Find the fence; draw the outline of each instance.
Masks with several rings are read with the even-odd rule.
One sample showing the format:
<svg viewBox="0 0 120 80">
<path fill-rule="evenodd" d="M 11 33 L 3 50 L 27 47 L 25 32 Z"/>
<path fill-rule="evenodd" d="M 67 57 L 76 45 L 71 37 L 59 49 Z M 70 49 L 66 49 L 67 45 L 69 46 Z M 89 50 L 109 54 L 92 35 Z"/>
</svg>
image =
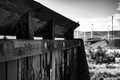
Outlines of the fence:
<svg viewBox="0 0 120 80">
<path fill-rule="evenodd" d="M 83 41 L 81 40 L 43 40 L 39 41 L 31 40 L 0 40 L 0 80 L 89 80 L 89 75 L 87 63 L 84 48 Z"/>
</svg>

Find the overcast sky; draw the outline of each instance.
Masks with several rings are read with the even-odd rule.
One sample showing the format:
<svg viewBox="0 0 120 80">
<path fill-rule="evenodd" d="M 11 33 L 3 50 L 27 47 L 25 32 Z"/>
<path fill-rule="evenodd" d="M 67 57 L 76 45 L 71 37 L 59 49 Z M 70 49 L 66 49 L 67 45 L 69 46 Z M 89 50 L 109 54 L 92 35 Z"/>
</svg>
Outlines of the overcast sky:
<svg viewBox="0 0 120 80">
<path fill-rule="evenodd" d="M 55 11 L 75 21 L 79 21 L 81 25 L 79 29 L 84 31 L 87 30 L 91 30 L 88 27 L 93 23 L 95 28 L 93 29 L 98 30 L 100 30 L 101 29 L 102 31 L 101 27 L 105 26 L 107 27 L 103 27 L 106 29 L 103 29 L 103 30 L 108 29 L 107 25 L 111 25 L 111 16 L 114 16 L 114 22 L 115 28 L 113 29 L 120 29 L 120 0 L 36 0 L 36 1 L 41 3 L 42 4 Z M 104 25 L 103 23 L 104 21 Z"/>
</svg>

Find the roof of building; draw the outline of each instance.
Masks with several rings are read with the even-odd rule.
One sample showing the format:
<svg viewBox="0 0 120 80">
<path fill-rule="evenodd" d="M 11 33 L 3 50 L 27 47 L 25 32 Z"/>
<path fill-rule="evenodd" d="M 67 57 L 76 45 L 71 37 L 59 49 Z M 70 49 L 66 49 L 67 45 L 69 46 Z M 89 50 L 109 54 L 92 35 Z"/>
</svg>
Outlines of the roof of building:
<svg viewBox="0 0 120 80">
<path fill-rule="evenodd" d="M 32 18 L 33 16 L 34 26 L 38 28 L 42 26 L 44 27 L 44 23 L 45 24 L 51 20 L 53 20 L 55 24 L 55 31 L 56 37 L 63 37 L 68 31 L 73 30 L 80 25 L 78 24 L 80 23 L 77 23 L 71 20 L 56 12 L 50 9 L 39 3 L 34 1 L 35 0 L 0 0 L 0 18 L 1 16 L 0 21 L 0 34 L 13 35 L 15 35 L 14 30 L 16 22 L 21 18 L 19 17 L 27 12 L 31 12 L 33 13 Z M 38 36 L 40 35 L 36 35 L 34 36 Z"/>
</svg>

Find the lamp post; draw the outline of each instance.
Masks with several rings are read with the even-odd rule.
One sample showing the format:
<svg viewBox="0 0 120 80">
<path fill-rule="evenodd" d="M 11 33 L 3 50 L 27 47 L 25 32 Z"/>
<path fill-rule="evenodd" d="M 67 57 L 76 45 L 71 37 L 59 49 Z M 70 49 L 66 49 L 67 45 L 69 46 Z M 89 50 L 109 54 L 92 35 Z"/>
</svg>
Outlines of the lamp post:
<svg viewBox="0 0 120 80">
<path fill-rule="evenodd" d="M 91 30 L 91 38 L 93 38 L 93 25 L 92 23 Z"/>
<path fill-rule="evenodd" d="M 79 28 L 78 26 L 77 34 L 77 38 L 79 38 Z"/>
<path fill-rule="evenodd" d="M 84 42 L 86 38 L 86 32 L 84 30 Z"/>
<path fill-rule="evenodd" d="M 112 41 L 113 39 L 113 15 L 112 17 Z"/>
<path fill-rule="evenodd" d="M 110 29 L 110 25 L 108 25 L 108 40 L 110 39 L 110 32 L 109 31 L 110 31 L 109 27 Z"/>
</svg>

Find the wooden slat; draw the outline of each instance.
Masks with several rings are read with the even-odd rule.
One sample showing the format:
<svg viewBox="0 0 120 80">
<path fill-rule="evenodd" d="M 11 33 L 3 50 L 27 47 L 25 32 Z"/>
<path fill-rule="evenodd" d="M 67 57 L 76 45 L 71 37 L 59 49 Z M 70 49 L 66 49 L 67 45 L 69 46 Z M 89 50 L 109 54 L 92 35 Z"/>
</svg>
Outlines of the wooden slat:
<svg viewBox="0 0 120 80">
<path fill-rule="evenodd" d="M 17 60 L 18 64 L 17 62 L 18 68 L 17 67 L 18 71 L 18 74 L 17 72 L 18 78 L 18 80 L 23 80 L 21 79 L 22 75 L 21 72 L 22 72 L 21 68 L 22 70 L 21 65 L 21 59 L 19 59 Z"/>
<path fill-rule="evenodd" d="M 63 69 L 59 68 L 62 66 L 60 66 L 62 58 L 61 60 L 61 51 L 59 50 L 55 50 L 52 54 L 52 58 L 51 56 L 52 60 L 52 63 L 51 61 L 52 66 L 50 70 L 51 70 L 51 74 L 50 72 L 51 77 L 50 80 L 62 80 L 61 75 L 62 74 L 61 71 Z"/>
<path fill-rule="evenodd" d="M 51 79 L 49 80 L 55 80 L 55 67 L 56 69 L 55 64 L 55 57 L 56 53 L 54 53 L 56 52 L 52 53 L 52 63 L 51 61 L 52 66 L 50 74 L 51 75 Z"/>
<path fill-rule="evenodd" d="M 70 51 L 71 55 L 70 56 L 70 66 L 68 67 L 70 67 L 69 71 L 70 69 L 69 73 L 70 71 L 69 76 L 69 80 L 73 80 L 74 79 L 73 75 L 74 77 L 74 70 L 73 72 L 74 68 L 74 48 L 71 48 Z"/>
<path fill-rule="evenodd" d="M 61 72 L 60 74 L 60 68 L 61 56 L 61 51 L 60 50 L 56 50 L 55 53 L 56 53 L 55 56 L 55 65 L 56 63 L 55 68 L 55 73 L 56 77 L 55 75 L 56 78 L 54 79 L 59 80 L 62 78 L 60 78 L 61 76 L 60 77 Z"/>
<path fill-rule="evenodd" d="M 67 80 L 67 50 L 64 50 L 64 80 Z"/>
<path fill-rule="evenodd" d="M 6 62 L 2 63 L 0 63 L 0 80 L 6 80 L 7 76 L 6 70 L 7 72 L 6 65 L 7 67 Z"/>
<path fill-rule="evenodd" d="M 27 80 L 28 76 L 27 72 L 28 66 L 27 62 L 28 64 L 28 58 L 22 58 L 21 61 L 21 65 L 20 70 L 21 68 L 21 74 L 20 72 L 21 76 L 21 80 Z M 19 77 L 20 77 L 20 76 L 19 75 Z"/>
<path fill-rule="evenodd" d="M 13 60 L 15 61 L 11 61 L 7 62 L 7 80 L 17 80 L 17 60 Z"/>
<path fill-rule="evenodd" d="M 46 54 L 47 60 L 47 64 L 46 68 L 48 80 L 50 80 L 50 52 Z"/>
<path fill-rule="evenodd" d="M 25 58 L 27 61 L 27 65 L 25 66 L 27 73 L 26 72 L 27 78 L 27 80 L 35 80 L 35 74 L 34 69 L 32 63 L 33 65 L 33 56 Z M 36 65 L 35 64 L 35 66 L 36 66 Z"/>
<path fill-rule="evenodd" d="M 70 61 L 71 49 L 68 49 L 67 52 L 67 80 L 70 80 Z"/>
<path fill-rule="evenodd" d="M 37 56 L 33 56 L 33 60 L 32 63 L 29 64 L 32 64 L 32 67 L 34 71 L 33 71 L 31 76 L 35 76 L 32 78 L 35 80 L 40 80 L 40 75 L 39 77 L 40 73 L 40 56 L 38 54 Z"/>
<path fill-rule="evenodd" d="M 61 59 L 62 57 L 61 62 L 61 80 L 64 80 L 64 72 L 65 70 L 64 65 L 65 67 L 64 60 L 64 51 L 62 49 L 61 54 Z"/>
</svg>

